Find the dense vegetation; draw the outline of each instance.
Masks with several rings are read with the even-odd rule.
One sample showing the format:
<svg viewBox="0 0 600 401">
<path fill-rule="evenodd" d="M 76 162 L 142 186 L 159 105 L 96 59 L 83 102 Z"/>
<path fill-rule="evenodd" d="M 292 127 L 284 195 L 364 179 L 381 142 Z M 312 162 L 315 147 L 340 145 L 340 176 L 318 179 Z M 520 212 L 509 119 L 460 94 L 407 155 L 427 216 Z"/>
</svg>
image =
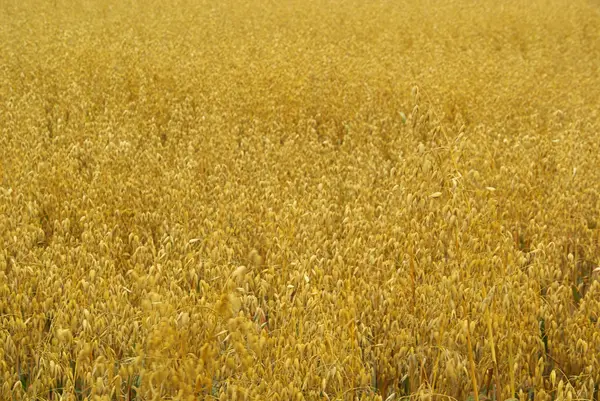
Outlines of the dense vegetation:
<svg viewBox="0 0 600 401">
<path fill-rule="evenodd" d="M 415 400 L 597 400 L 600 383 L 600 88 L 600 6 L 596 0 L 450 0 L 444 1 L 366 0 L 151 0 L 1 0 L 0 5 L 0 400 Z"/>
</svg>

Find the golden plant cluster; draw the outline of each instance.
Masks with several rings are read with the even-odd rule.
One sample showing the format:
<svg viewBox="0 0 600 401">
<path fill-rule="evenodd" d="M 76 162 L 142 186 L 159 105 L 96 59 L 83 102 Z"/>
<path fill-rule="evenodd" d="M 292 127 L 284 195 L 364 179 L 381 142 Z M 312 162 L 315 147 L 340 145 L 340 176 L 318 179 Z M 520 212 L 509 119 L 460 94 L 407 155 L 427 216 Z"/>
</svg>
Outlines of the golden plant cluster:
<svg viewBox="0 0 600 401">
<path fill-rule="evenodd" d="M 600 4 L 594 0 L 476 0 L 419 1 L 397 0 L 143 0 L 4 0 L 0 2 L 0 400 L 294 400 L 519 400 L 523 401 L 598 400 L 600 382 Z"/>
</svg>

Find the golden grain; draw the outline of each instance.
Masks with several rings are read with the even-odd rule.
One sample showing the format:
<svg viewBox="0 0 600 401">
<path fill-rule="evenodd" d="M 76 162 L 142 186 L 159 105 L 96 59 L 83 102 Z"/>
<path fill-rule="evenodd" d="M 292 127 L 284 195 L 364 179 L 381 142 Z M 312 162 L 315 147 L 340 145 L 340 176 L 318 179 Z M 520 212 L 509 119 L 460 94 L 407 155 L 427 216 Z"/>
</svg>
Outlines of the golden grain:
<svg viewBox="0 0 600 401">
<path fill-rule="evenodd" d="M 479 1 L 451 0 L 443 2 L 291 0 L 286 2 L 233 0 L 85 1 L 7 0 L 0 2 L 0 220 L 0 401 L 7 400 L 402 400 L 593 399 L 600 385 L 600 172 L 600 131 L 598 62 L 600 13 L 592 0 Z"/>
</svg>

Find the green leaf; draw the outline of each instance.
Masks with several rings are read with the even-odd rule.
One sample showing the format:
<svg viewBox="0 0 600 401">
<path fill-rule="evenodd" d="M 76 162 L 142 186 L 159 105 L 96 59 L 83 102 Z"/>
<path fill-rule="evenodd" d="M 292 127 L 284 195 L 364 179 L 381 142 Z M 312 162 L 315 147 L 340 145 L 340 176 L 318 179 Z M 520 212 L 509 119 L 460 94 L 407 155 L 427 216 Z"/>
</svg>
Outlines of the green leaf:
<svg viewBox="0 0 600 401">
<path fill-rule="evenodd" d="M 406 115 L 402 112 L 399 113 L 403 123 L 406 124 L 407 119 Z"/>
</svg>

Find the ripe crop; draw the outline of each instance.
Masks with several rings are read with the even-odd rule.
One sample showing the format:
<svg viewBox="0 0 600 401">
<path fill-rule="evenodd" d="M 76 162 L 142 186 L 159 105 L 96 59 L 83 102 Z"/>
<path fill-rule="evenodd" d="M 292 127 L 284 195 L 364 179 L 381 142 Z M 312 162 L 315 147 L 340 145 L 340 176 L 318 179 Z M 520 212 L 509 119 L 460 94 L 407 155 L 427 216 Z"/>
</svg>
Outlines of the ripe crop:
<svg viewBox="0 0 600 401">
<path fill-rule="evenodd" d="M 0 2 L 0 400 L 344 400 L 503 401 L 600 400 L 600 4 L 595 0 L 450 0 L 446 1 L 366 0 L 147 0 L 4 0 Z"/>
</svg>

